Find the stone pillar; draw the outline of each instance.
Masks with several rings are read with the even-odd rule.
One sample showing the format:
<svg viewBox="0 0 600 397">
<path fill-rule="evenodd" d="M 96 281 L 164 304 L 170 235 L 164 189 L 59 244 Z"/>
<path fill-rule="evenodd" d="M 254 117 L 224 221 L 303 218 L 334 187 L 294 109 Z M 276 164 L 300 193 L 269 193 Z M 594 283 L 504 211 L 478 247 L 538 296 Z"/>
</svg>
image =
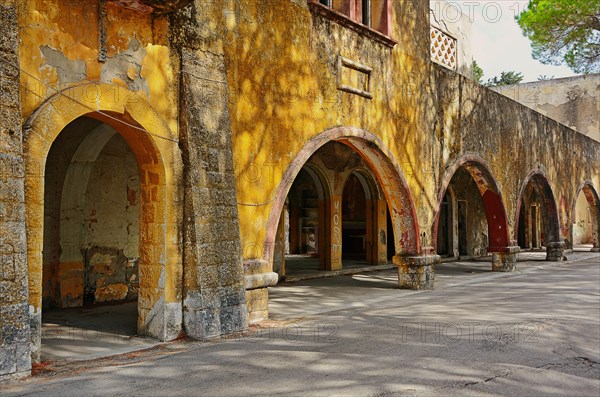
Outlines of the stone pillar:
<svg viewBox="0 0 600 397">
<path fill-rule="evenodd" d="M 429 254 L 420 256 L 402 255 L 397 255 L 393 257 L 393 263 L 398 269 L 398 282 L 399 288 L 416 290 L 425 289 L 433 289 L 435 276 L 434 265 L 441 261 L 441 256 Z"/>
<path fill-rule="evenodd" d="M 387 252 L 387 202 L 384 200 L 376 200 L 374 203 L 375 215 L 374 236 L 375 258 L 376 260 L 375 265 L 384 265 L 388 263 Z"/>
<path fill-rule="evenodd" d="M 278 281 L 278 277 L 277 273 L 271 272 L 270 267 L 268 262 L 263 260 L 245 260 L 244 265 L 246 297 L 248 316 L 248 321 L 251 323 L 262 321 L 268 319 L 268 287 L 276 285 Z"/>
<path fill-rule="evenodd" d="M 519 246 L 510 246 L 505 248 L 499 249 L 495 252 L 492 252 L 492 271 L 511 272 L 517 270 L 517 253 L 521 251 Z"/>
<path fill-rule="evenodd" d="M 328 221 L 330 233 L 327 239 L 326 246 L 327 257 L 326 264 L 326 270 L 342 270 L 342 214 L 341 210 L 342 204 L 342 200 L 341 196 L 332 196 L 330 203 L 330 211 L 328 212 L 329 216 L 326 222 Z"/>
<path fill-rule="evenodd" d="M 0 121 L 0 197 L 0 381 L 7 378 L 28 376 L 31 370 L 31 344 L 37 342 L 30 340 L 30 326 L 28 276 L 26 256 L 26 240 L 24 194 L 24 172 L 19 84 L 20 80 L 18 51 L 19 41 L 19 32 L 16 0 L 0 0 Z"/>
<path fill-rule="evenodd" d="M 228 109 L 226 66 L 222 47 L 213 42 L 211 51 L 191 48 L 187 45 L 202 45 L 194 36 L 181 44 L 180 125 L 180 144 L 184 164 L 185 204 L 183 231 L 184 235 L 184 259 L 183 320 L 185 333 L 194 338 L 203 339 L 247 330 L 246 296 L 239 223 L 229 114 Z M 186 33 L 205 27 L 196 25 L 198 21 L 195 16 L 190 19 L 180 20 L 180 28 Z"/>
<path fill-rule="evenodd" d="M 562 261 L 564 256 L 564 252 L 565 242 L 547 242 L 546 245 L 546 261 Z"/>
</svg>

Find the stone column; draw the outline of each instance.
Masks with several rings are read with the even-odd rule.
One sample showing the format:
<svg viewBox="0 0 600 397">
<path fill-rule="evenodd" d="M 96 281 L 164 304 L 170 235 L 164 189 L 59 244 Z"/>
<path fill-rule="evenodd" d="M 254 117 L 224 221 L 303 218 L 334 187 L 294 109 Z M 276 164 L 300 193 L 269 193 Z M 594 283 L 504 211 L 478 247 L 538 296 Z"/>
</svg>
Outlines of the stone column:
<svg viewBox="0 0 600 397">
<path fill-rule="evenodd" d="M 492 271 L 511 272 L 517 270 L 517 253 L 520 252 L 520 247 L 515 245 L 495 250 L 495 252 L 492 252 Z"/>
<path fill-rule="evenodd" d="M 26 241 L 24 191 L 24 171 L 22 137 L 20 93 L 19 89 L 20 77 L 18 52 L 19 46 L 17 5 L 15 0 L 0 0 L 0 166 L 0 380 L 12 377 L 21 377 L 29 375 L 31 370 L 31 344 L 38 341 L 30 341 L 30 326 L 28 276 L 26 256 Z"/>
<path fill-rule="evenodd" d="M 422 256 L 404 255 L 397 255 L 393 257 L 393 263 L 398 269 L 398 282 L 399 288 L 416 290 L 427 289 L 434 289 L 434 284 L 435 274 L 434 265 L 441 262 L 441 258 L 439 255 L 427 254 Z"/>
<path fill-rule="evenodd" d="M 564 256 L 564 252 L 565 242 L 547 242 L 546 245 L 546 261 L 562 261 Z"/>
<path fill-rule="evenodd" d="M 180 110 L 180 144 L 184 164 L 185 204 L 183 231 L 184 239 L 184 259 L 183 318 L 184 330 L 192 337 L 200 339 L 247 330 L 246 284 L 242 256 L 235 173 L 233 163 L 232 139 L 228 99 L 230 94 L 225 50 L 228 34 L 227 25 L 222 2 L 195 0 L 171 16 L 170 26 L 173 31 L 170 38 L 173 47 L 180 53 Z"/>
<path fill-rule="evenodd" d="M 184 164 L 185 204 L 183 231 L 184 235 L 184 261 L 183 320 L 185 333 L 194 338 L 201 339 L 247 330 L 247 310 L 235 180 L 227 98 L 228 90 L 224 54 L 218 44 L 214 43 L 213 51 L 205 51 L 184 46 L 181 50 L 180 144 Z M 197 41 L 190 39 L 184 45 L 198 45 Z"/>
<path fill-rule="evenodd" d="M 387 252 L 387 202 L 384 200 L 376 200 L 374 203 L 375 222 L 374 227 L 374 245 L 375 265 L 384 265 L 388 263 Z"/>
<path fill-rule="evenodd" d="M 330 210 L 328 213 L 328 219 L 325 221 L 328 222 L 330 233 L 327 239 L 328 243 L 325 248 L 327 253 L 326 270 L 342 270 L 342 214 L 341 210 L 342 204 L 342 200 L 341 196 L 332 196 L 330 203 Z"/>
</svg>

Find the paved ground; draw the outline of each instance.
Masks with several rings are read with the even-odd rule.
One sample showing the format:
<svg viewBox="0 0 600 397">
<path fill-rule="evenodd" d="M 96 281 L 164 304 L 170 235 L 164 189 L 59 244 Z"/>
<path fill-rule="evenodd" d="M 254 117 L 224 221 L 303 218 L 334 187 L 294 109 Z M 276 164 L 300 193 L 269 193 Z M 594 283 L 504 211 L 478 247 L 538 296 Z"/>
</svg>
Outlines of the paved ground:
<svg viewBox="0 0 600 397">
<path fill-rule="evenodd" d="M 48 310 L 43 312 L 42 344 L 41 357 L 43 361 L 58 360 L 89 360 L 111 355 L 127 353 L 156 346 L 161 343 L 151 339 L 136 336 L 137 330 L 137 302 L 129 302 L 123 304 L 95 307 L 89 307 L 53 310 Z"/>
<path fill-rule="evenodd" d="M 51 364 L 38 369 L 39 375 L 28 380 L 1 386 L 3 395 L 151 395 L 328 395 L 483 395 L 557 395 L 598 396 L 600 392 L 600 253 L 570 253 L 568 262 L 548 263 L 538 260 L 535 254 L 523 257 L 516 273 L 491 273 L 489 262 L 448 263 L 439 267 L 436 290 L 416 292 L 394 289 L 395 274 L 390 271 L 317 280 L 308 280 L 272 288 L 274 320 L 253 328 L 250 336 L 205 343 L 182 341 L 161 345 L 146 351 L 86 362 Z"/>
</svg>

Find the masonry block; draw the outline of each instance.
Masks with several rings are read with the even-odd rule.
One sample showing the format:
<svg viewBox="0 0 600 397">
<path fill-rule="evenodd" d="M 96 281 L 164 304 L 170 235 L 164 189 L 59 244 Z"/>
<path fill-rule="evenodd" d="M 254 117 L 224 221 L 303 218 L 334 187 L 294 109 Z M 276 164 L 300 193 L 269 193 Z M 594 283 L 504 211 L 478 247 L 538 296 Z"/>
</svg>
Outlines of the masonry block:
<svg viewBox="0 0 600 397">
<path fill-rule="evenodd" d="M 442 260 L 439 255 L 408 256 L 406 255 L 397 255 L 393 257 L 393 263 L 398 269 L 398 282 L 399 288 L 404 289 L 420 290 L 423 289 L 434 289 L 434 284 L 435 274 L 434 265 Z"/>
<path fill-rule="evenodd" d="M 546 261 L 552 261 L 556 262 L 558 261 L 562 261 L 564 257 L 564 253 L 565 243 L 563 242 L 547 242 L 546 245 Z"/>
<path fill-rule="evenodd" d="M 258 289 L 246 290 L 246 297 L 248 317 L 248 323 L 254 323 L 262 321 L 268 319 L 268 288 L 256 288 Z"/>
</svg>

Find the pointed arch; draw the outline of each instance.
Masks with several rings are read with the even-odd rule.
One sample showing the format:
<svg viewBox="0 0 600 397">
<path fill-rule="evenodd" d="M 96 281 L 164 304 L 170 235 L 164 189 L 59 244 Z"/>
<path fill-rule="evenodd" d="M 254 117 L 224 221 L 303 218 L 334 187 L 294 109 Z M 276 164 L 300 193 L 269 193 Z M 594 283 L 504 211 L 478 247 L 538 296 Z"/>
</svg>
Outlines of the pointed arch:
<svg viewBox="0 0 600 397">
<path fill-rule="evenodd" d="M 592 224 L 592 240 L 593 246 L 592 250 L 595 251 L 600 250 L 600 197 L 597 190 L 590 180 L 584 180 L 578 187 L 575 195 L 573 201 L 571 215 L 573 223 L 575 219 L 577 199 L 582 191 L 590 209 L 590 212 Z M 573 228 L 571 228 L 571 241 L 574 242 Z"/>
<path fill-rule="evenodd" d="M 545 238 L 547 242 L 557 242 L 561 241 L 560 232 L 560 226 L 558 210 L 554 194 L 550 185 L 545 171 L 541 169 L 537 169 L 529 172 L 521 185 L 518 198 L 515 214 L 515 220 L 513 234 L 514 239 L 518 241 L 519 217 L 525 193 L 528 188 L 532 188 L 543 198 L 544 204 L 541 209 L 541 213 L 544 218 L 545 232 Z"/>
<path fill-rule="evenodd" d="M 503 199 L 498 185 L 491 171 L 490 167 L 484 159 L 477 155 L 469 154 L 460 157 L 453 162 L 445 171 L 438 194 L 436 209 L 432 230 L 432 241 L 437 247 L 437 238 L 440 210 L 444 196 L 452 178 L 459 168 L 464 168 L 471 176 L 477 185 L 482 198 L 485 210 L 488 226 L 489 243 L 488 252 L 505 252 L 510 245 L 508 223 Z M 433 251 L 437 250 L 436 246 Z"/>
<path fill-rule="evenodd" d="M 272 262 L 279 219 L 285 200 L 293 182 L 302 168 L 311 156 L 320 148 L 328 142 L 339 142 L 348 146 L 360 155 L 370 167 L 381 186 L 388 204 L 393 224 L 394 242 L 397 254 L 420 254 L 420 247 L 417 222 L 413 199 L 406 180 L 393 156 L 380 139 L 370 132 L 355 127 L 336 127 L 325 131 L 308 141 L 296 156 L 285 171 L 281 180 L 276 189 L 275 199 L 270 210 L 267 226 L 263 259 L 270 263 Z"/>
</svg>

